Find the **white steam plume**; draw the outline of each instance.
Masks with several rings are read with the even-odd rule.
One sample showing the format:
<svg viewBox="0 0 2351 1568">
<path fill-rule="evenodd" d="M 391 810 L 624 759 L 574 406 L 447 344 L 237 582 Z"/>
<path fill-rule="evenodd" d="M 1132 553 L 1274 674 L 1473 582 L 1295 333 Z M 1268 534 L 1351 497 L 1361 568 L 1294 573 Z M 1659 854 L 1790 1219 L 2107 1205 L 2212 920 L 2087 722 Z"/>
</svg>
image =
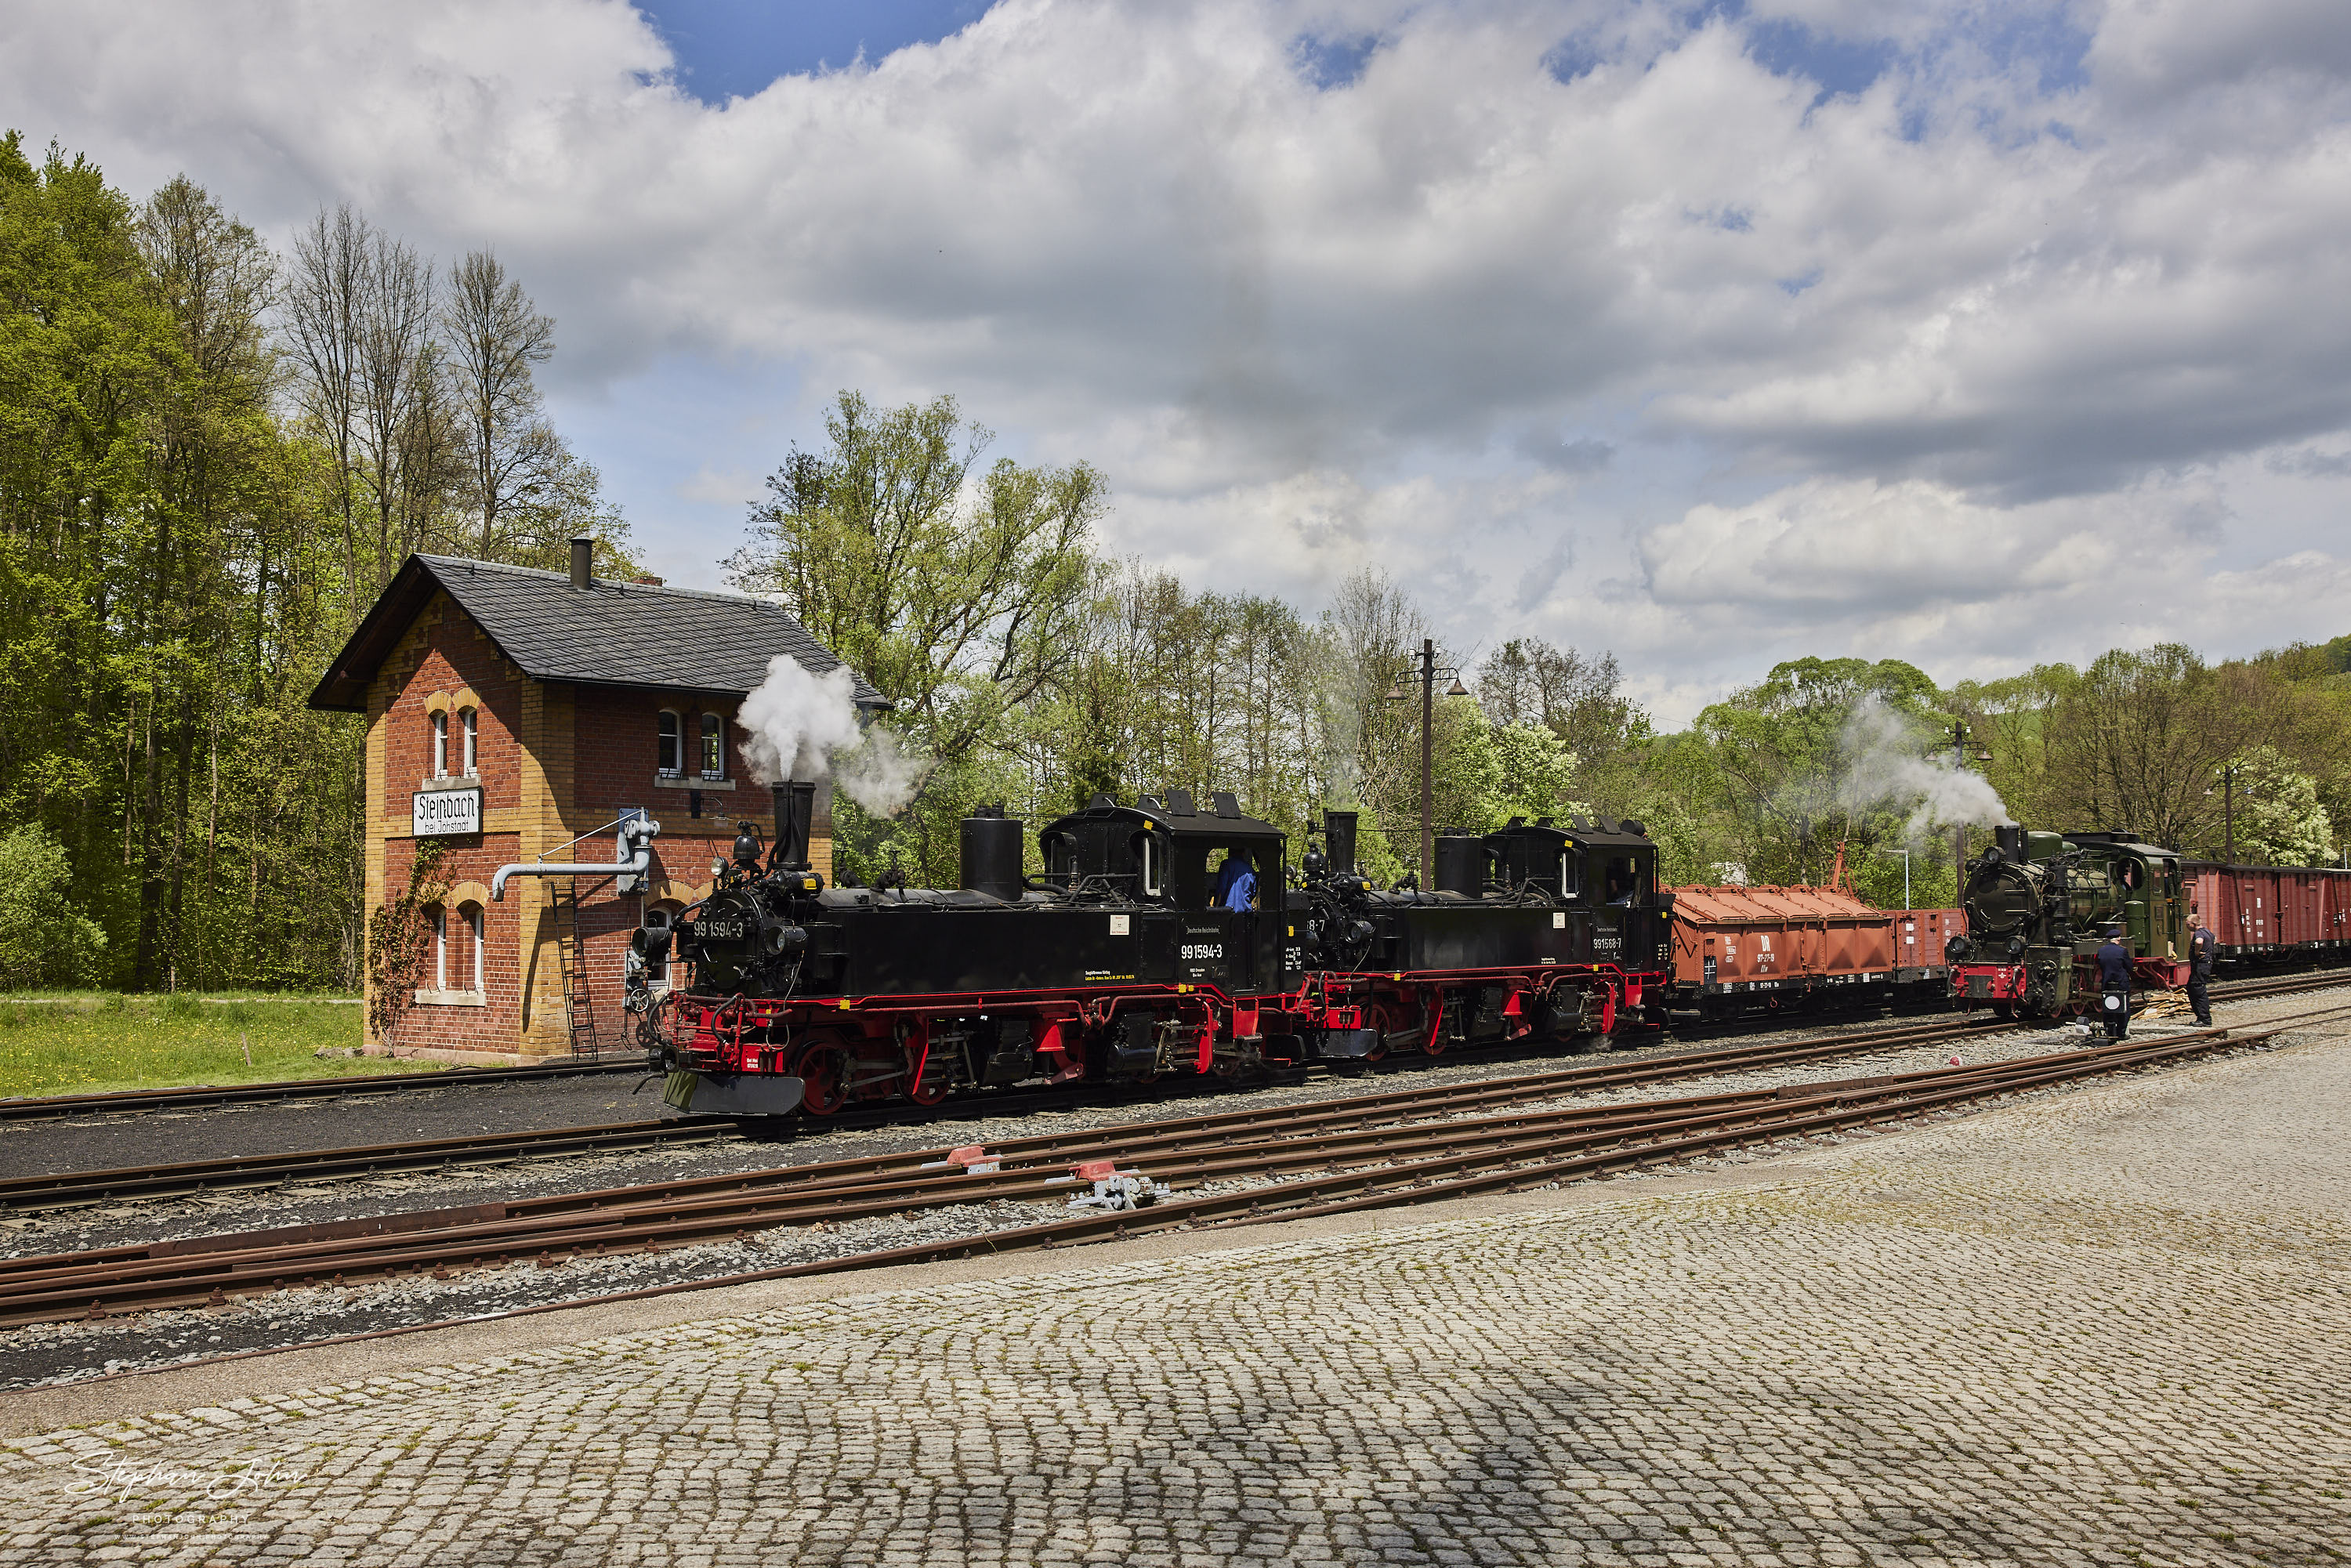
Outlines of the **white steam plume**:
<svg viewBox="0 0 2351 1568">
<path fill-rule="evenodd" d="M 896 815 L 912 799 L 931 768 L 931 761 L 890 731 L 862 727 L 852 696 L 854 677 L 845 665 L 820 676 L 810 674 L 787 653 L 771 658 L 765 679 L 744 700 L 737 719 L 745 733 L 742 748 L 755 779 L 763 784 L 830 777 L 858 806 L 877 816 Z"/>
<path fill-rule="evenodd" d="M 1939 756 L 1921 756 L 1916 733 L 1904 716 L 1873 695 L 1863 698 L 1847 722 L 1842 741 L 1852 766 L 1838 792 L 1843 802 L 1853 809 L 1910 808 L 1905 834 L 1914 845 L 1921 844 L 1936 828 L 2014 825 L 2014 820 L 1988 779 Z"/>
</svg>

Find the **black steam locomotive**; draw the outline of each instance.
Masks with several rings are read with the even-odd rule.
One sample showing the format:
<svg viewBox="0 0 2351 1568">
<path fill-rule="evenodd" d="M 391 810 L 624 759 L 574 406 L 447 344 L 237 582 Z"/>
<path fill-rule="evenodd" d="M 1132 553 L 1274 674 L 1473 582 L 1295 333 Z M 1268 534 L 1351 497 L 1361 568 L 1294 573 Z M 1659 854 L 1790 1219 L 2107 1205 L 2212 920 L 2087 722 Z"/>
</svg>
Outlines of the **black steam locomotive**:
<svg viewBox="0 0 2351 1568">
<path fill-rule="evenodd" d="M 2099 993 L 2095 956 L 2110 926 L 2120 926 L 2132 955 L 2138 993 L 2179 986 L 2187 979 L 2187 903 L 2178 853 L 2137 841 L 2128 832 L 2051 833 L 2011 827 L 1996 830 L 1995 842 L 1968 865 L 1962 901 L 1968 931 L 1947 946 L 1952 988 L 1964 1005 L 1990 1005 L 2004 1015 L 2056 1017 L 2083 1011 Z"/>
<path fill-rule="evenodd" d="M 1175 1072 L 1241 1078 L 1277 1066 L 1535 1034 L 1563 1039 L 1658 1022 L 1670 948 L 1652 847 L 1637 823 L 1519 823 L 1488 836 L 1439 839 L 1435 889 L 1374 889 L 1355 867 L 1353 815 L 1329 813 L 1329 852 L 1311 848 L 1293 877 L 1284 835 L 1218 792 L 1205 812 L 1182 790 L 1122 806 L 1105 795 L 1039 833 L 1042 875 L 1024 874 L 1023 823 L 987 810 L 963 821 L 960 888 L 831 887 L 806 863 L 812 785 L 778 788 L 778 842 L 769 849 L 746 826 L 711 894 L 671 928 L 639 932 L 636 950 L 650 964 L 674 949 L 691 978 L 657 1003 L 654 1035 L 674 1106 L 736 1115 L 829 1114 L 853 1102 L 904 1098 L 927 1105 L 958 1092 L 1025 1083 L 1148 1080 Z"/>
</svg>

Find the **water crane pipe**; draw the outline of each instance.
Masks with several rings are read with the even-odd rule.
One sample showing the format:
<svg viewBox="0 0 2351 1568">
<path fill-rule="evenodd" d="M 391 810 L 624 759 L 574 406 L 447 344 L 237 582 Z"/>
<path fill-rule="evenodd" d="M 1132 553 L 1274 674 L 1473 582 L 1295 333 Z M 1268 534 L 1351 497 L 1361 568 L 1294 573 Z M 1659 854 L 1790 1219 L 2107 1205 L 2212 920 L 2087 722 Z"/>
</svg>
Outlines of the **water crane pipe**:
<svg viewBox="0 0 2351 1568">
<path fill-rule="evenodd" d="M 491 888 L 492 901 L 501 901 L 507 878 L 517 875 L 539 876 L 566 875 L 644 875 L 650 868 L 650 841 L 660 833 L 660 823 L 643 818 L 634 818 L 620 824 L 616 845 L 616 862 L 611 863 L 518 862 L 502 866 L 495 873 Z"/>
</svg>

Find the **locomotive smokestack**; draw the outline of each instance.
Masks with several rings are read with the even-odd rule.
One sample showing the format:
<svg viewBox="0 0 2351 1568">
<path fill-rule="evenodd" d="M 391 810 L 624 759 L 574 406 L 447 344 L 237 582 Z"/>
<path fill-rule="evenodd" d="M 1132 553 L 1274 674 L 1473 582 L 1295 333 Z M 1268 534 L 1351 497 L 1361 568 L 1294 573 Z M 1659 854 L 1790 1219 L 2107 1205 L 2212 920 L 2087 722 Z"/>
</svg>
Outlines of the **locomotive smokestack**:
<svg viewBox="0 0 2351 1568">
<path fill-rule="evenodd" d="M 775 860 L 782 870 L 807 870 L 810 865 L 815 784 L 811 781 L 794 781 L 772 785 L 776 824 Z"/>
<path fill-rule="evenodd" d="M 569 541 L 569 568 L 570 586 L 576 590 L 585 590 L 590 587 L 593 541 L 587 538 L 575 538 Z"/>
<path fill-rule="evenodd" d="M 961 882 L 962 887 L 1014 904 L 1021 901 L 1023 865 L 1023 821 L 1007 818 L 1001 804 L 981 806 L 961 822 Z"/>
<path fill-rule="evenodd" d="M 1351 874 L 1356 871 L 1356 841 L 1358 813 L 1351 811 L 1325 811 L 1325 831 L 1331 871 L 1338 874 Z"/>
</svg>

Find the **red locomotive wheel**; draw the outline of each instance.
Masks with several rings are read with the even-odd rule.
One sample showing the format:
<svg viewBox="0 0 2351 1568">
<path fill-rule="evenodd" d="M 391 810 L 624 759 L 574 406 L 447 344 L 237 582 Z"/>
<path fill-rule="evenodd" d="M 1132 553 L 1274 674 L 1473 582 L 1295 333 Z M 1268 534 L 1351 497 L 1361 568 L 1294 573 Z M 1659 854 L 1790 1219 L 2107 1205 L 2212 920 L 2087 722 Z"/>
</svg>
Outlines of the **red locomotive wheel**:
<svg viewBox="0 0 2351 1568">
<path fill-rule="evenodd" d="M 840 1111 L 849 1099 L 846 1085 L 850 1059 L 847 1051 L 836 1044 L 819 1043 L 807 1046 L 798 1055 L 793 1072 L 804 1082 L 801 1108 L 810 1114 L 827 1117 Z"/>
<path fill-rule="evenodd" d="M 1381 1060 L 1388 1054 L 1388 1038 L 1402 1029 L 1403 1025 L 1395 1009 L 1387 1002 L 1378 1002 L 1369 1009 L 1366 1019 L 1378 1037 L 1377 1043 L 1364 1057 L 1365 1061 Z"/>
</svg>

